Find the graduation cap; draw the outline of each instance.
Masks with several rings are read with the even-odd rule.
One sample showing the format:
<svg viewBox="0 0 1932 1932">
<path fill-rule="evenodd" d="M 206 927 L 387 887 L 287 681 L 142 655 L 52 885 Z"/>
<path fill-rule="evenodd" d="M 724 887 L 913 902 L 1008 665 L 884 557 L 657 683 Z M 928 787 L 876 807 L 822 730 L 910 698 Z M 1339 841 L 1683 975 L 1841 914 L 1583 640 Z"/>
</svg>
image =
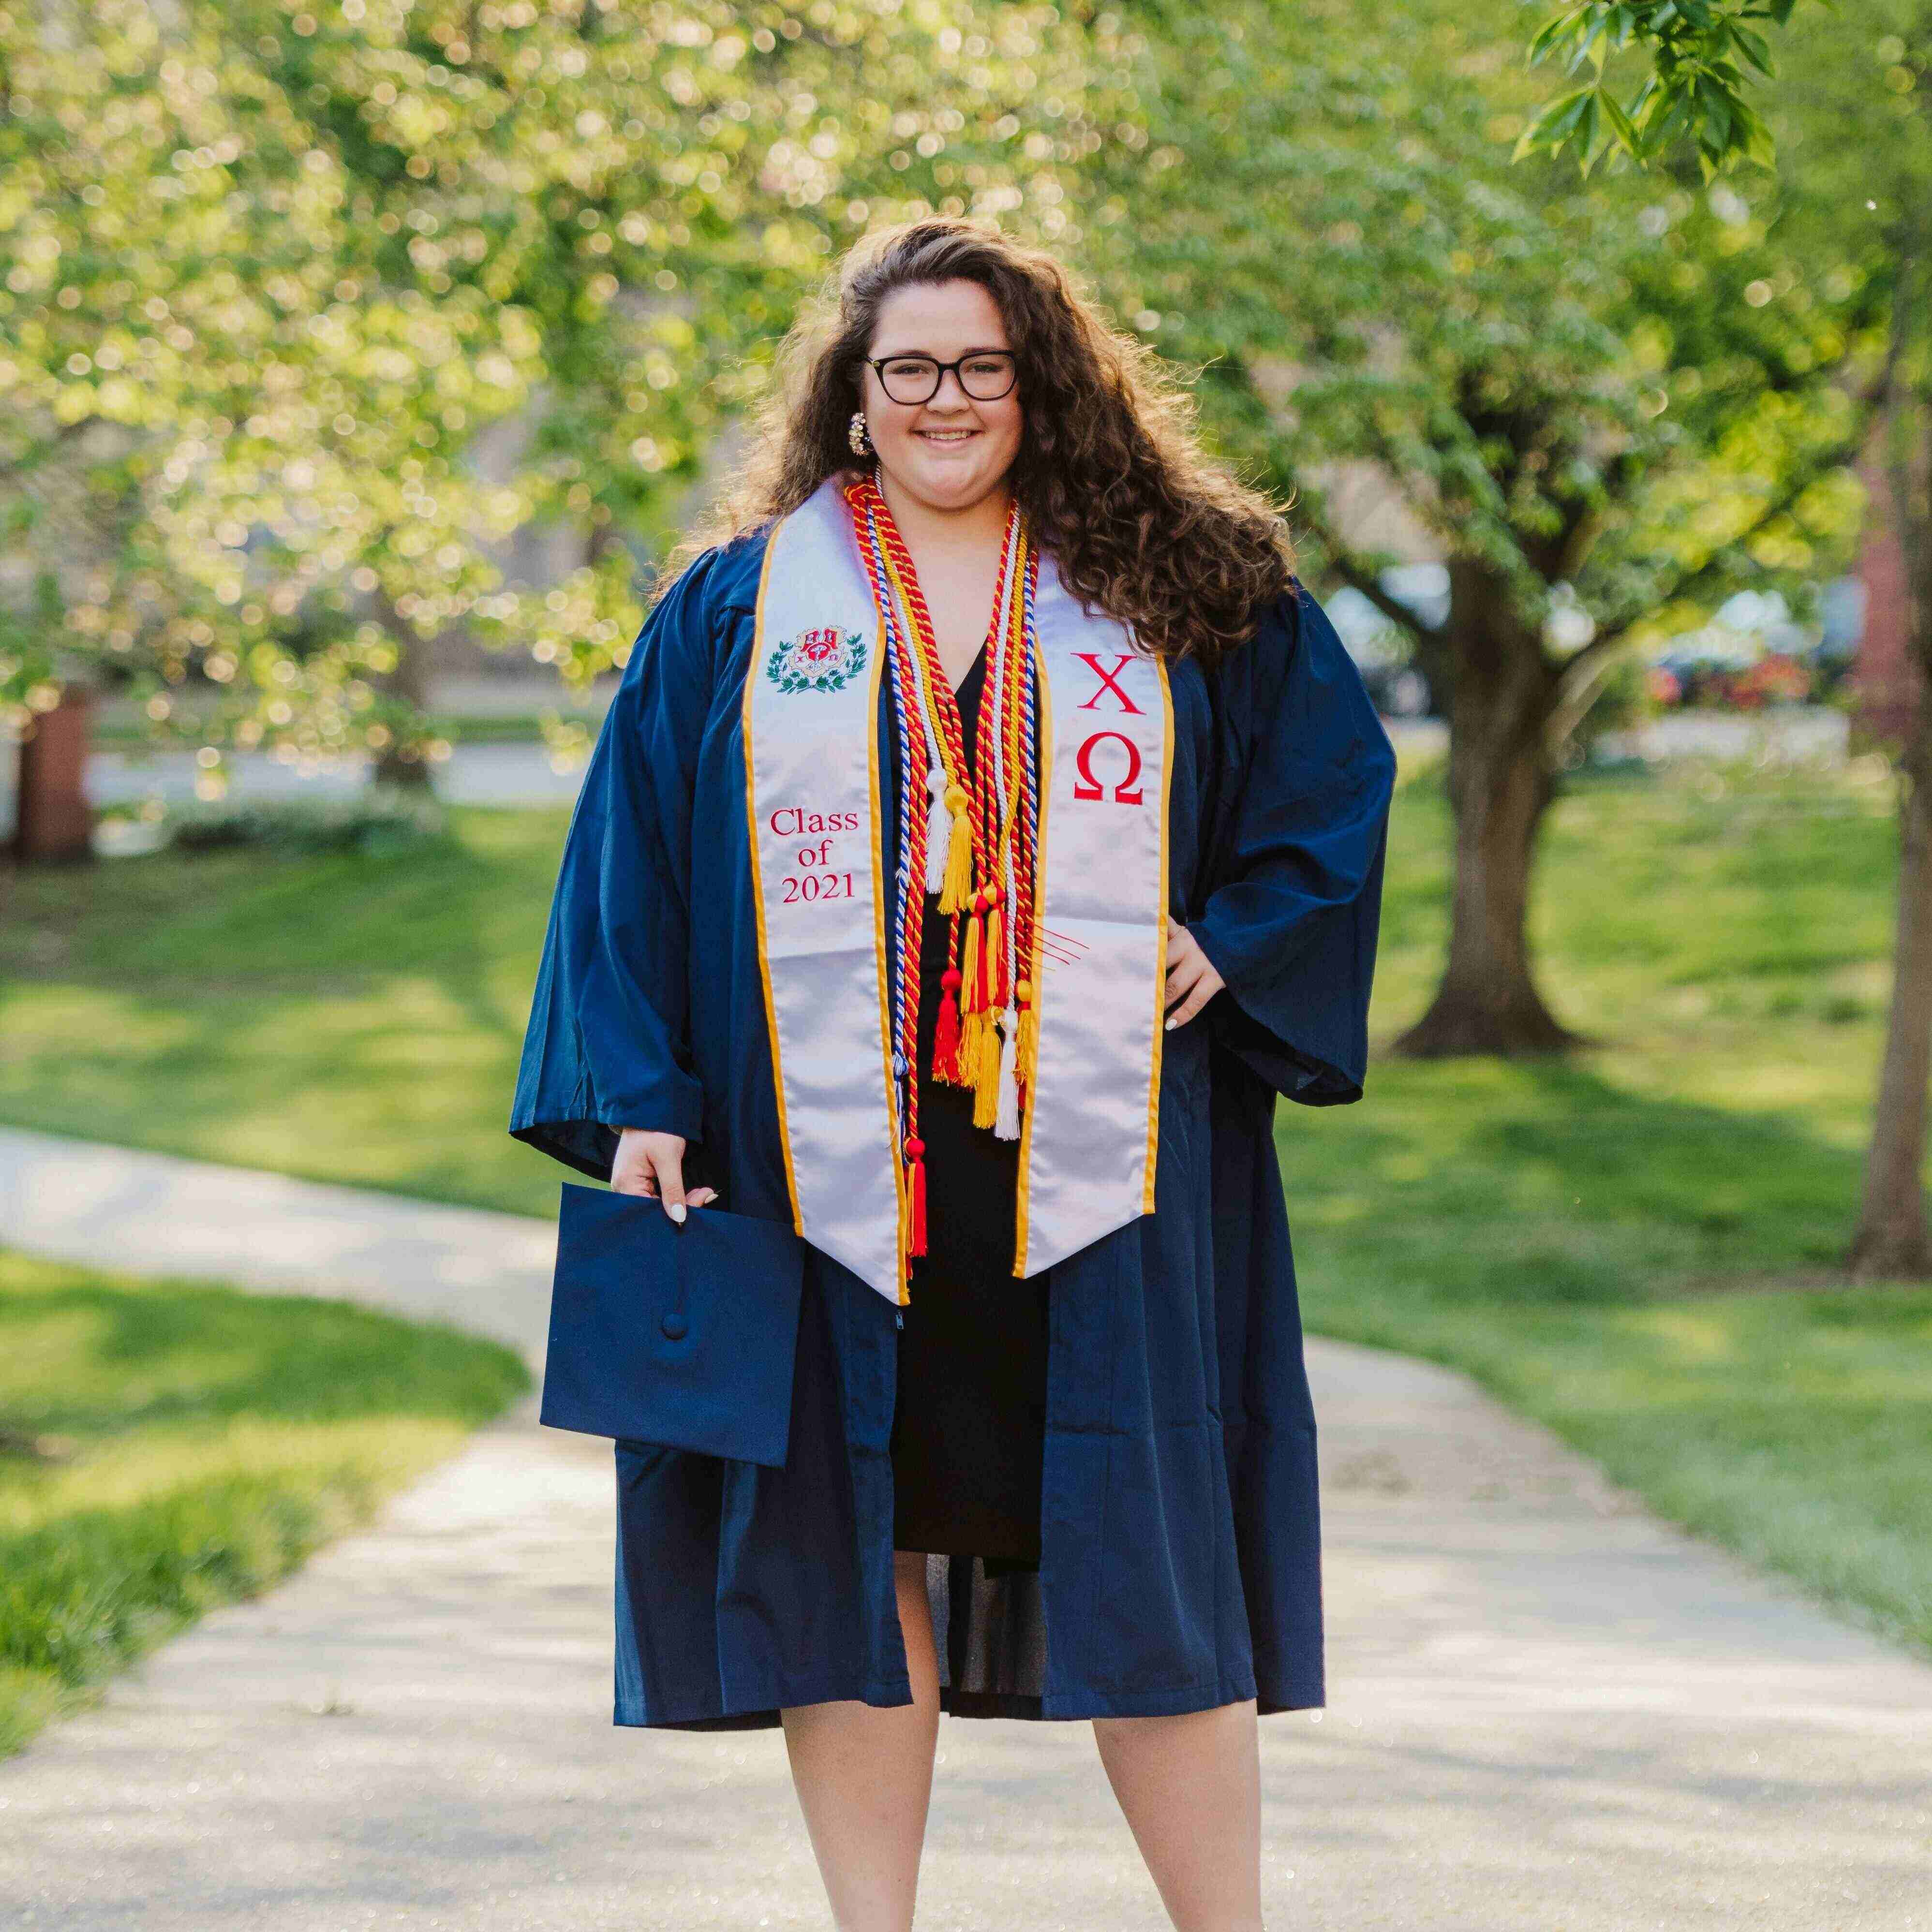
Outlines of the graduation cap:
<svg viewBox="0 0 1932 1932">
<path fill-rule="evenodd" d="M 691 1209 L 682 1225 L 672 1222 L 659 1199 L 564 1184 L 539 1420 L 546 1426 L 777 1467 L 786 1462 L 804 1268 L 804 1244 L 789 1224 L 732 1214 L 709 1206 Z"/>
</svg>

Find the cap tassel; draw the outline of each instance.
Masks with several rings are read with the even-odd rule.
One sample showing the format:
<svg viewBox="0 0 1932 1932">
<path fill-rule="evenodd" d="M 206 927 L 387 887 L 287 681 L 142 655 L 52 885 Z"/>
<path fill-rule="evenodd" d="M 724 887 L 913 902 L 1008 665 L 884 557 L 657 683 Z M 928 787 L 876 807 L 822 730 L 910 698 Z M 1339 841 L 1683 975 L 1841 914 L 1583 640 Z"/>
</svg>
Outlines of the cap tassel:
<svg viewBox="0 0 1932 1932">
<path fill-rule="evenodd" d="M 960 1057 L 961 1041 L 960 1021 L 957 995 L 962 977 L 957 969 L 948 968 L 942 976 L 942 998 L 935 1028 L 931 1077 L 938 1082 L 957 1084 L 963 1084 Z"/>
<path fill-rule="evenodd" d="M 939 902 L 941 911 L 950 914 L 964 910 L 972 896 L 971 873 L 971 829 L 967 814 L 969 797 L 963 786 L 951 783 L 945 789 L 942 805 L 951 818 L 945 848 L 946 856 Z"/>
<path fill-rule="evenodd" d="M 993 1131 L 996 1138 L 1010 1141 L 1020 1138 L 1020 1111 L 1017 1082 L 1017 1037 L 1020 1029 L 1019 1014 L 1014 1007 L 1008 1005 L 1000 1018 L 1002 1040 L 997 1072 L 998 1095 Z"/>
<path fill-rule="evenodd" d="M 915 1137 L 906 1142 L 907 1173 L 910 1201 L 910 1224 L 908 1253 L 913 1256 L 924 1256 L 927 1252 L 927 1205 L 926 1180 L 923 1157 L 925 1150 L 923 1140 Z"/>
</svg>

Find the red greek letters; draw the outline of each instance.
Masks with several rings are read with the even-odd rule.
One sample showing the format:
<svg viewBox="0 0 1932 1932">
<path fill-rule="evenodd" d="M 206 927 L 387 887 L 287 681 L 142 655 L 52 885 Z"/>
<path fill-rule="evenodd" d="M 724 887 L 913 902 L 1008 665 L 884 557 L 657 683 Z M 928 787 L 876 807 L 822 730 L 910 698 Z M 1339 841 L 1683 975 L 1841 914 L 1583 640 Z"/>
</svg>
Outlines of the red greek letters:
<svg viewBox="0 0 1932 1932">
<path fill-rule="evenodd" d="M 1095 776 L 1092 764 L 1096 748 L 1110 740 L 1125 748 L 1127 755 L 1126 770 L 1112 783 L 1110 795 L 1113 802 L 1134 805 L 1143 803 L 1143 793 L 1137 783 L 1143 763 L 1141 751 L 1134 741 L 1120 732 L 1110 730 L 1092 734 L 1080 745 L 1076 754 L 1076 766 L 1079 776 L 1071 794 L 1075 800 L 1097 800 L 1108 794 L 1107 781 Z"/>
<path fill-rule="evenodd" d="M 1119 673 L 1132 660 L 1132 653 L 1118 654 L 1110 671 L 1103 665 L 1098 654 L 1081 651 L 1074 654 L 1094 671 L 1101 682 L 1089 698 L 1077 708 L 1096 709 L 1102 697 L 1110 692 L 1119 701 L 1122 712 L 1141 716 L 1141 708 L 1134 704 L 1116 681 Z"/>
</svg>

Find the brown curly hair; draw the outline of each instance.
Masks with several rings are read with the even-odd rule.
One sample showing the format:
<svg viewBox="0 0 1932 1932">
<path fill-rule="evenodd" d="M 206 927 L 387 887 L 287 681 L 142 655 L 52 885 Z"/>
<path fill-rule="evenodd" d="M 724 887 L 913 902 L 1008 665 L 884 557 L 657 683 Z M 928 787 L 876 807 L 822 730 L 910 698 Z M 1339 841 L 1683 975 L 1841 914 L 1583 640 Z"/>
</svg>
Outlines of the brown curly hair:
<svg viewBox="0 0 1932 1932">
<path fill-rule="evenodd" d="M 1024 427 L 1009 480 L 1035 544 L 1053 555 L 1074 595 L 1132 629 L 1143 648 L 1170 661 L 1193 654 L 1209 666 L 1252 634 L 1264 608 L 1287 588 L 1292 556 L 1280 510 L 1206 457 L 1197 441 L 1191 401 L 1148 349 L 1111 328 L 1053 257 L 969 220 L 933 217 L 875 232 L 855 245 L 822 293 L 790 331 L 780 352 L 780 381 L 761 416 L 759 445 L 741 480 L 683 553 L 774 522 L 801 506 L 828 476 L 852 469 L 847 424 L 860 403 L 860 375 L 884 301 L 904 286 L 968 280 L 985 288 L 999 308 L 1017 360 Z"/>
</svg>

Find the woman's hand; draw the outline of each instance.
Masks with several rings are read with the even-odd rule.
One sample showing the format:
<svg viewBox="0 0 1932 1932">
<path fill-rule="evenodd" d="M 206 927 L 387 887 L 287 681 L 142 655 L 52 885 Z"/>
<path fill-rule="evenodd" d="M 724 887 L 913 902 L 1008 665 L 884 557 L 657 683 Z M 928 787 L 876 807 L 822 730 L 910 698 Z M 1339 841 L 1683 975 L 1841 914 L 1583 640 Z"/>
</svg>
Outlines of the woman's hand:
<svg viewBox="0 0 1932 1932">
<path fill-rule="evenodd" d="M 1165 994 L 1167 1011 L 1165 1027 L 1170 1030 L 1189 1022 L 1225 983 L 1188 930 L 1171 919 L 1168 921 Z"/>
<path fill-rule="evenodd" d="M 706 1185 L 686 1195 L 682 1178 L 682 1157 L 687 1142 L 683 1136 L 626 1127 L 621 1130 L 609 1181 L 614 1192 L 659 1198 L 672 1221 L 682 1223 L 688 1206 L 702 1206 L 716 1198 L 716 1190 Z"/>
</svg>

